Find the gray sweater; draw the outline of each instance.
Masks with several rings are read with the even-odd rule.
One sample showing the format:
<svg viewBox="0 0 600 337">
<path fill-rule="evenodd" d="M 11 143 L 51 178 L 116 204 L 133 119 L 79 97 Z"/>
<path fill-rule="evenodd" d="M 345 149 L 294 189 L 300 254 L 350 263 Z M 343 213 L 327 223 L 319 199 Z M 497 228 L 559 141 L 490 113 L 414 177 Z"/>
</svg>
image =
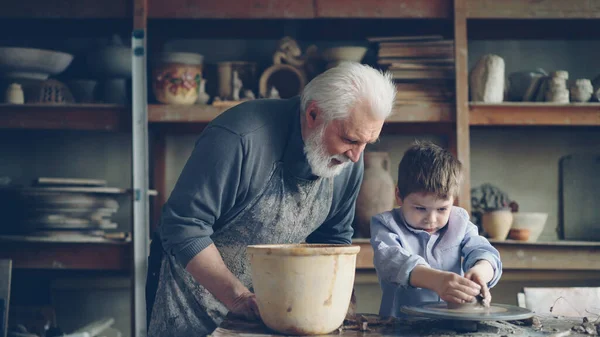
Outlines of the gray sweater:
<svg viewBox="0 0 600 337">
<path fill-rule="evenodd" d="M 226 111 L 212 121 L 202 132 L 167 202 L 163 207 L 159 232 L 165 251 L 176 256 L 177 260 L 185 267 L 192 258 L 212 243 L 211 235 L 220 230 L 254 200 L 268 180 L 273 167 L 278 162 L 283 162 L 285 169 L 296 177 L 304 179 L 318 179 L 312 173 L 303 150 L 304 146 L 300 126 L 300 100 L 298 96 L 290 99 L 272 100 L 263 99 L 245 102 Z M 355 204 L 364 171 L 362 155 L 360 161 L 350 165 L 334 178 L 334 186 L 331 208 L 325 222 L 305 240 L 309 243 L 350 243 L 353 234 L 352 223 L 354 218 Z"/>
</svg>

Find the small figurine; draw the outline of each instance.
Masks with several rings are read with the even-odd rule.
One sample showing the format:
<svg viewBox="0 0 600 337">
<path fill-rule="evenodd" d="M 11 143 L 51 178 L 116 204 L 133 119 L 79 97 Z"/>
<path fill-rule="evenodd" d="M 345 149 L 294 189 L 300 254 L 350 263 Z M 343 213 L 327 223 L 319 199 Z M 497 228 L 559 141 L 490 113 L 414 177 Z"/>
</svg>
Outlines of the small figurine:
<svg viewBox="0 0 600 337">
<path fill-rule="evenodd" d="M 245 91 L 244 89 L 244 99 L 251 100 L 255 99 L 255 95 L 254 94 L 250 89 L 246 89 Z"/>
<path fill-rule="evenodd" d="M 235 101 L 239 101 L 240 99 L 240 92 L 243 86 L 243 84 L 236 70 L 234 70 L 233 73 L 233 78 L 232 83 L 233 91 L 232 89 L 233 99 Z"/>
<path fill-rule="evenodd" d="M 206 79 L 200 79 L 198 94 L 198 97 L 196 101 L 196 104 L 207 104 L 208 100 L 209 102 L 210 96 L 205 92 Z"/>
<path fill-rule="evenodd" d="M 269 97 L 267 98 L 280 98 L 278 90 L 274 87 L 276 86 L 272 86 L 269 92 Z"/>
</svg>

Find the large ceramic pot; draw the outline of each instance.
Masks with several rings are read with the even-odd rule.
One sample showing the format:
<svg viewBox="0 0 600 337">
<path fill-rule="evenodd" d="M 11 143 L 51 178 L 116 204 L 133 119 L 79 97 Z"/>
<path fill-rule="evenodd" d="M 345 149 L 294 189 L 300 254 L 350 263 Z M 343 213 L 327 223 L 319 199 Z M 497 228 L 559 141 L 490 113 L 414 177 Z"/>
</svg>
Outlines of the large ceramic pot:
<svg viewBox="0 0 600 337">
<path fill-rule="evenodd" d="M 360 250 L 360 246 L 346 245 L 288 244 L 286 245 L 264 245 L 248 246 L 247 251 L 250 260 L 252 280 L 261 317 L 266 326 L 282 334 L 301 335 L 313 335 L 330 333 L 340 327 L 348 311 L 353 288 L 357 255 Z"/>
<path fill-rule="evenodd" d="M 364 237 L 370 237 L 370 223 L 371 217 L 379 213 L 391 210 L 394 206 L 394 199 L 395 187 L 394 182 L 390 173 L 390 160 L 388 152 L 364 152 L 364 163 L 365 167 L 363 180 L 356 203 L 355 223 L 355 227 L 359 236 Z"/>
<path fill-rule="evenodd" d="M 482 216 L 482 226 L 484 230 L 489 238 L 495 240 L 502 241 L 506 239 L 512 225 L 513 219 L 513 215 L 510 209 L 499 209 L 501 210 L 486 211 Z"/>
<path fill-rule="evenodd" d="M 203 56 L 199 54 L 189 53 L 170 52 L 168 53 L 159 54 L 154 61 L 152 82 L 154 95 L 159 102 L 166 104 L 172 104 L 191 105 L 195 103 L 198 97 L 198 91 L 202 75 Z"/>
</svg>

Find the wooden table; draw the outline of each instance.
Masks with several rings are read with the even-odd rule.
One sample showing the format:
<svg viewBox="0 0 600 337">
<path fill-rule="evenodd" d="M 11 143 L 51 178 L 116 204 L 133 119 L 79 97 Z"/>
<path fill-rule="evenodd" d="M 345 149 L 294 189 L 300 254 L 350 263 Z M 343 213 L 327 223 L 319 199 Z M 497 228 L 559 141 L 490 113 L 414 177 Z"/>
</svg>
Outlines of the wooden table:
<svg viewBox="0 0 600 337">
<path fill-rule="evenodd" d="M 506 322 L 500 321 L 477 322 L 477 332 L 457 332 L 451 321 L 434 320 L 417 318 L 405 320 L 396 319 L 392 320 L 384 320 L 372 315 L 368 315 L 368 321 L 374 324 L 367 324 L 367 330 L 363 331 L 356 322 L 345 321 L 342 329 L 325 336 L 350 336 L 373 337 L 400 336 L 423 336 L 440 337 L 459 336 L 480 337 L 503 336 L 501 337 L 533 336 L 542 337 L 591 336 L 585 332 L 584 327 L 600 329 L 593 321 L 584 325 L 582 319 L 571 319 L 546 316 L 537 316 L 531 320 Z M 269 330 L 262 323 L 237 320 L 228 317 L 210 336 L 215 337 L 260 337 L 283 336 Z M 594 320 L 598 317 L 590 317 L 590 320 Z"/>
</svg>

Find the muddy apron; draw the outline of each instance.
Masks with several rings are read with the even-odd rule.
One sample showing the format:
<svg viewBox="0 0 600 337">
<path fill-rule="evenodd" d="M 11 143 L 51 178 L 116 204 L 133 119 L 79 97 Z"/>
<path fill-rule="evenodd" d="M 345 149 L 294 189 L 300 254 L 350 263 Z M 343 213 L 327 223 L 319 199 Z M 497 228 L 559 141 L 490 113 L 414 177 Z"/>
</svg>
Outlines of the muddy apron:
<svg viewBox="0 0 600 337">
<path fill-rule="evenodd" d="M 275 165 L 270 178 L 263 191 L 232 221 L 221 228 L 211 236 L 227 267 L 247 287 L 252 290 L 250 267 L 246 254 L 246 246 L 251 244 L 286 243 L 300 243 L 324 222 L 330 210 L 332 200 L 333 178 L 320 178 L 316 180 L 306 180 L 294 177 L 286 171 L 284 163 L 280 162 Z M 226 307 L 204 288 L 197 283 L 193 278 L 177 261 L 173 255 L 163 253 L 158 289 L 154 302 L 147 336 L 175 337 L 186 336 L 203 336 L 210 333 L 220 324 L 227 313 Z"/>
</svg>

